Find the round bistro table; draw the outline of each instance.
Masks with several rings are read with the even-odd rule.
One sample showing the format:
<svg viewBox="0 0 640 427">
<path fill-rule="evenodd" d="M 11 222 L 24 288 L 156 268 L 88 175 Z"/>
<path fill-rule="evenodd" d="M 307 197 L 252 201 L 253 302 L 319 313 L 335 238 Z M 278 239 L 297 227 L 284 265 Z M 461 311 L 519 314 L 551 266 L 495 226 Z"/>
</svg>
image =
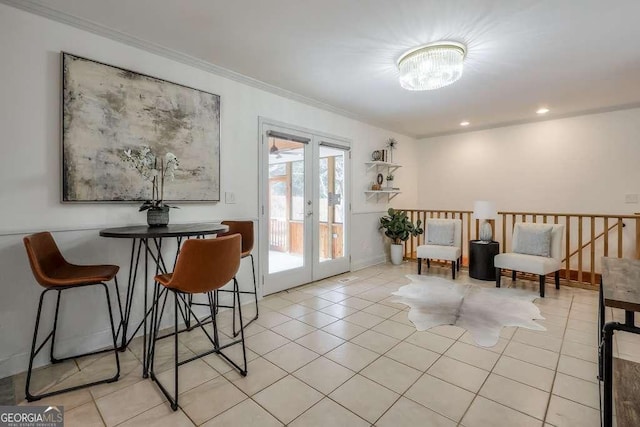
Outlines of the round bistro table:
<svg viewBox="0 0 640 427">
<path fill-rule="evenodd" d="M 173 264 L 174 268 L 179 253 L 182 241 L 186 238 L 202 238 L 228 231 L 228 226 L 218 223 L 192 223 L 190 224 L 172 224 L 161 227 L 149 227 L 145 225 L 121 227 L 104 229 L 99 232 L 99 236 L 109 238 L 128 239 L 132 240 L 125 307 L 118 332 L 122 334 L 121 349 L 126 348 L 139 330 L 143 327 L 143 377 L 148 378 L 149 358 L 149 343 L 148 334 L 150 330 L 147 319 L 152 310 L 148 302 L 148 295 L 149 273 L 153 271 L 153 275 L 169 273 L 162 252 L 163 239 L 174 237 L 177 241 L 177 248 Z M 143 318 L 135 329 L 130 328 L 130 323 L 134 292 L 140 266 L 141 253 L 143 253 L 144 313 Z M 185 314 L 186 310 L 181 312 L 188 328 L 190 321 Z M 152 261 L 151 266 L 149 261 L 150 257 Z"/>
</svg>

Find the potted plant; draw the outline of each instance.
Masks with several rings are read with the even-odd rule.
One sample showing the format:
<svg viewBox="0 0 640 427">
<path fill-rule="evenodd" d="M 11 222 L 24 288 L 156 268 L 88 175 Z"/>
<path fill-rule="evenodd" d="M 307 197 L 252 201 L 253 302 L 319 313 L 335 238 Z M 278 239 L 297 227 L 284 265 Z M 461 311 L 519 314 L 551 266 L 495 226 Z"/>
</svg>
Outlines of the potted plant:
<svg viewBox="0 0 640 427">
<path fill-rule="evenodd" d="M 410 236 L 417 236 L 423 234 L 422 221 L 418 219 L 415 226 L 408 218 L 406 212 L 389 208 L 387 215 L 380 218 L 380 225 L 379 229 L 383 229 L 386 236 L 390 238 L 392 242 L 391 247 L 391 259 L 393 264 L 397 265 L 401 264 L 403 259 L 402 252 L 403 247 L 402 243 L 408 240 Z"/>
<path fill-rule="evenodd" d="M 124 151 L 121 157 L 124 162 L 128 164 L 139 172 L 145 180 L 151 181 L 152 187 L 152 193 L 151 200 L 145 201 L 139 209 L 139 211 L 147 211 L 147 222 L 150 227 L 166 226 L 169 222 L 169 208 L 175 208 L 164 203 L 164 185 L 167 178 L 173 181 L 175 172 L 178 168 L 179 162 L 177 158 L 174 154 L 169 152 L 161 157 L 157 157 L 148 146 L 144 146 L 139 150 L 133 150 L 129 149 Z"/>
<path fill-rule="evenodd" d="M 386 177 L 387 185 L 387 190 L 392 190 L 393 188 L 394 175 L 392 173 L 388 173 Z"/>
</svg>

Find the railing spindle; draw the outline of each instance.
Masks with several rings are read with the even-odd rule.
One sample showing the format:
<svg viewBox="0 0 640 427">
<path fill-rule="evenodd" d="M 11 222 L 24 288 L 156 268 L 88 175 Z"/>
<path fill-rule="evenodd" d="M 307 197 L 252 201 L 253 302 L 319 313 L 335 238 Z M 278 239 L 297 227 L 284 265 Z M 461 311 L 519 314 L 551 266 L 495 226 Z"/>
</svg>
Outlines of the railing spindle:
<svg viewBox="0 0 640 427">
<path fill-rule="evenodd" d="M 609 236 L 608 217 L 604 217 L 603 220 L 604 220 L 603 224 L 605 233 L 604 234 L 603 239 L 604 237 L 603 250 L 604 256 L 607 257 L 609 256 Z"/>
<path fill-rule="evenodd" d="M 502 214 L 502 252 L 505 253 L 506 251 L 506 224 L 507 218 L 505 214 Z"/>
<path fill-rule="evenodd" d="M 591 274 L 590 281 L 592 286 L 596 285 L 595 284 L 595 218 L 590 216 L 590 229 L 591 233 L 590 248 L 590 276 Z"/>
<path fill-rule="evenodd" d="M 568 214 L 565 218 L 566 222 L 565 228 L 566 232 L 566 267 L 565 280 L 571 281 L 570 257 L 571 231 L 570 233 L 571 227 L 571 218 Z"/>
<path fill-rule="evenodd" d="M 623 232 L 622 234 L 623 228 L 623 222 L 621 218 L 618 218 L 618 228 L 617 226 L 618 231 L 617 236 L 618 240 L 617 245 L 618 246 L 617 255 L 618 259 L 623 257 Z"/>
<path fill-rule="evenodd" d="M 579 250 L 577 256 L 578 254 L 578 281 L 582 283 L 583 252 L 582 248 L 583 220 L 583 216 L 578 216 L 578 246 Z"/>
</svg>

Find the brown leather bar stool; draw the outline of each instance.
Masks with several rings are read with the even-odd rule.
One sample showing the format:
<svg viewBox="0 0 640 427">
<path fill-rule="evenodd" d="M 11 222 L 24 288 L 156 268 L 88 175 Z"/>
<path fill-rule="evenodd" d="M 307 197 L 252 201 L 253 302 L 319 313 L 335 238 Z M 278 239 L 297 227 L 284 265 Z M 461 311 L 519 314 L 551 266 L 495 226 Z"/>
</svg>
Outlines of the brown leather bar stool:
<svg viewBox="0 0 640 427">
<path fill-rule="evenodd" d="M 254 291 L 238 291 L 242 294 L 253 294 L 255 299 L 255 307 L 256 315 L 244 325 L 247 326 L 257 319 L 259 315 L 256 274 L 255 269 L 254 258 L 252 252 L 254 245 L 254 225 L 252 221 L 222 221 L 222 225 L 226 225 L 230 228 L 227 232 L 218 234 L 218 237 L 236 234 L 240 234 L 242 237 L 241 258 L 251 257 Z M 219 306 L 224 307 L 233 308 L 233 329 L 234 337 L 238 335 L 238 331 L 235 328 L 235 297 L 233 306 Z M 233 292 L 232 290 L 220 289 L 219 292 Z"/>
<path fill-rule="evenodd" d="M 159 275 L 155 276 L 156 288 L 152 316 L 152 338 L 150 375 L 170 402 L 172 410 L 177 410 L 178 402 L 179 366 L 213 353 L 218 354 L 235 368 L 244 377 L 247 373 L 247 365 L 241 309 L 239 305 L 241 339 L 220 345 L 216 320 L 217 302 L 217 290 L 233 280 L 234 288 L 234 306 L 236 298 L 240 303 L 240 293 L 236 276 L 240 264 L 241 254 L 241 236 L 237 234 L 214 239 L 195 239 L 185 241 L 180 251 L 173 273 Z M 183 361 L 178 362 L 178 334 L 182 332 L 178 328 L 179 311 L 183 305 L 211 342 L 213 349 Z M 155 375 L 154 367 L 155 345 L 159 339 L 174 336 L 174 396 L 171 395 Z M 197 318 L 188 302 L 188 298 L 195 294 L 207 294 L 213 329 L 213 338 L 205 328 L 205 323 Z M 174 327 L 171 333 L 158 337 L 159 329 L 169 293 L 173 293 L 174 305 Z M 239 343 L 242 345 L 244 364 L 242 368 L 221 351 L 226 348 Z"/>
<path fill-rule="evenodd" d="M 117 381 L 120 373 L 120 366 L 111 304 L 108 287 L 105 283 L 113 279 L 115 283 L 119 306 L 121 308 L 118 285 L 116 277 L 119 267 L 114 265 L 76 265 L 68 263 L 60 252 L 53 238 L 49 232 L 42 232 L 28 236 L 23 239 L 33 274 L 38 283 L 45 288 L 40 297 L 39 302 L 30 355 L 25 390 L 27 400 L 32 401 L 66 392 L 99 384 Z M 101 350 L 62 358 L 55 358 L 54 352 L 57 324 L 62 291 L 93 285 L 100 285 L 105 289 L 114 349 Z M 66 360 L 110 351 L 114 351 L 116 359 L 116 374 L 109 378 L 52 392 L 35 395 L 30 394 L 30 384 L 34 358 L 51 338 L 50 358 L 52 363 L 58 363 Z M 43 342 L 36 348 L 38 331 L 44 296 L 51 291 L 57 291 L 57 297 L 53 327 L 51 331 Z"/>
</svg>

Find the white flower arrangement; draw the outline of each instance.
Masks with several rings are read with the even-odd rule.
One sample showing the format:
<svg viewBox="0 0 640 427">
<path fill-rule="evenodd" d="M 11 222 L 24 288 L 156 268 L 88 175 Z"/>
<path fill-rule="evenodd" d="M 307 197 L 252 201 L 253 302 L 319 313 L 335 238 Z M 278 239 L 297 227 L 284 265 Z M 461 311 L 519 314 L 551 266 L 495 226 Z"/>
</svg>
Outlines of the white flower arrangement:
<svg viewBox="0 0 640 427">
<path fill-rule="evenodd" d="M 144 202 L 139 211 L 151 209 L 169 208 L 172 207 L 163 203 L 165 178 L 167 178 L 173 181 L 175 173 L 179 166 L 179 161 L 173 153 L 167 152 L 165 156 L 157 157 L 148 146 L 144 146 L 138 150 L 127 149 L 122 152 L 121 159 L 139 172 L 144 179 L 152 182 L 152 199 Z"/>
</svg>

